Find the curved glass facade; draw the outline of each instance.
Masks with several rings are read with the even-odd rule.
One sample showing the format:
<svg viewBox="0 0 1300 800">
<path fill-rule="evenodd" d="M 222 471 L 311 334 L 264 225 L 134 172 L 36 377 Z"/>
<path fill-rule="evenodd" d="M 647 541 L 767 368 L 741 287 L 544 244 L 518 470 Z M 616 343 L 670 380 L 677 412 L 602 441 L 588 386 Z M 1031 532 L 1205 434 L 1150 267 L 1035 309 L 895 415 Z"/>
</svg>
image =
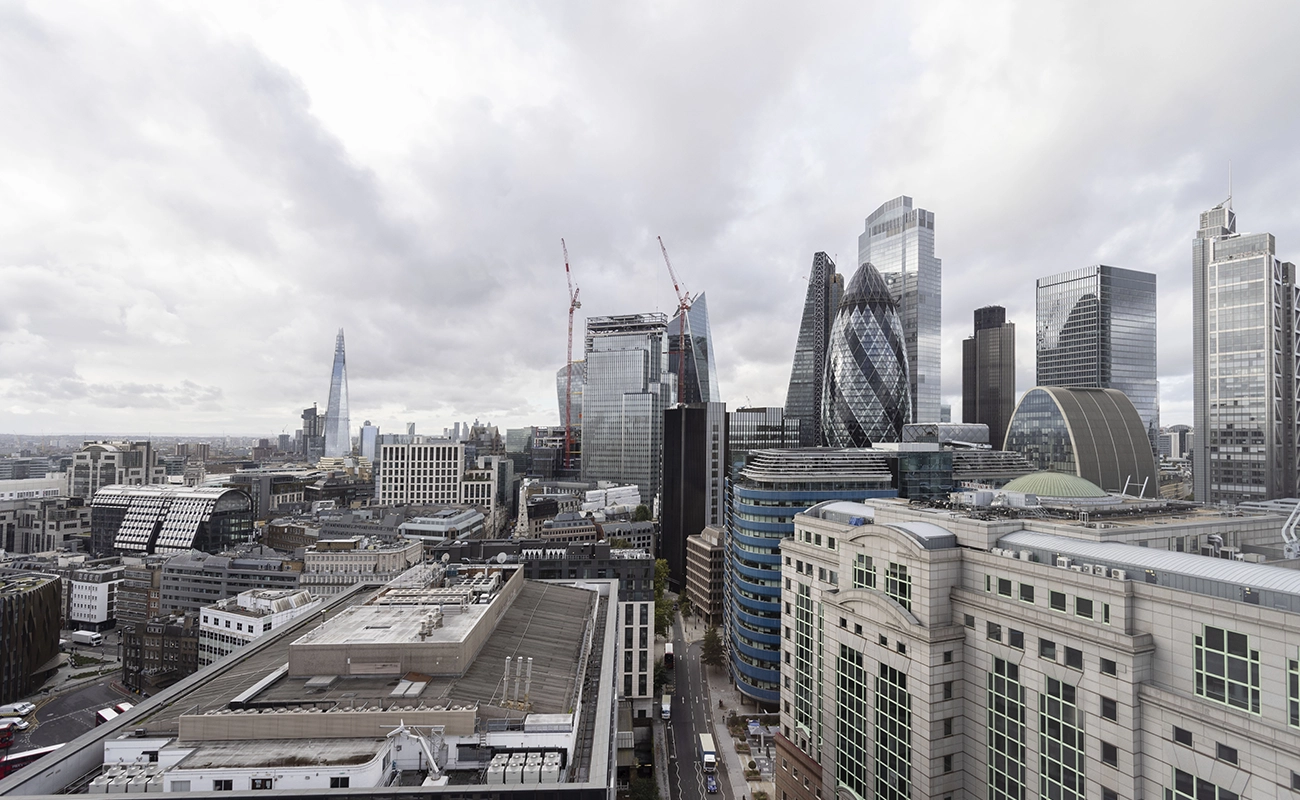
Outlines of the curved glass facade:
<svg viewBox="0 0 1300 800">
<path fill-rule="evenodd" d="M 732 677 L 741 693 L 765 705 L 777 706 L 780 689 L 781 586 L 781 541 L 794 533 L 794 515 L 828 499 L 853 500 L 896 496 L 886 456 L 863 450 L 798 449 L 753 451 L 747 465 L 728 482 L 728 499 L 724 615 Z"/>
<path fill-rule="evenodd" d="M 1145 486 L 1145 496 L 1156 497 L 1158 492 L 1158 477 L 1144 426 L 1136 408 L 1121 391 L 1110 389 L 1069 389 L 1058 387 L 1035 387 L 1022 397 L 1008 426 L 1006 449 L 1023 455 L 1037 470 L 1061 472 L 1082 477 L 1111 492 L 1123 491 L 1127 482 L 1128 493 L 1138 493 Z"/>
<path fill-rule="evenodd" d="M 846 290 L 836 314 L 829 339 L 823 398 L 822 420 L 825 443 L 832 447 L 869 447 L 874 442 L 900 442 L 903 425 L 911 421 L 911 395 L 906 344 L 896 305 L 884 280 L 870 263 L 863 263 Z"/>
</svg>

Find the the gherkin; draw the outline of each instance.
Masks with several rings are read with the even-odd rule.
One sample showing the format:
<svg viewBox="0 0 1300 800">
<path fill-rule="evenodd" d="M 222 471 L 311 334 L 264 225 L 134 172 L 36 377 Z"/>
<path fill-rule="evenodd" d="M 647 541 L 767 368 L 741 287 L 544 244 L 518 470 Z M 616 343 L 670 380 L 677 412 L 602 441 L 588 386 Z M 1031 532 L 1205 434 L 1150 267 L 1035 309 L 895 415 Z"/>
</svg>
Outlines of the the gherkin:
<svg viewBox="0 0 1300 800">
<path fill-rule="evenodd" d="M 884 279 L 870 263 L 863 263 L 850 281 L 836 311 L 828 343 L 822 402 L 822 424 L 824 443 L 831 447 L 868 447 L 875 442 L 896 442 L 900 440 L 903 425 L 911 421 L 911 397 L 906 343 L 897 306 Z"/>
</svg>

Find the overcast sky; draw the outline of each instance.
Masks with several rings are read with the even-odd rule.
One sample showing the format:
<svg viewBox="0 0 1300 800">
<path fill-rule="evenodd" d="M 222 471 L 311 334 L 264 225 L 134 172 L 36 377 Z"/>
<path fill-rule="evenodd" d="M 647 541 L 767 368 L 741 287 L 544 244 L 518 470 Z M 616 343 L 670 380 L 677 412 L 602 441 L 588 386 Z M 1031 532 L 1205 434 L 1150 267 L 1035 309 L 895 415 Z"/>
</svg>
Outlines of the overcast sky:
<svg viewBox="0 0 1300 800">
<path fill-rule="evenodd" d="M 423 433 L 475 418 L 508 427 L 558 422 L 554 376 L 564 360 L 567 300 L 559 238 L 565 237 L 587 315 L 673 310 L 676 301 L 654 237 L 662 234 L 679 275 L 691 293 L 707 292 L 723 398 L 731 405 L 783 405 L 811 255 L 825 249 L 851 275 L 865 215 L 900 193 L 933 212 L 943 272 L 943 394 L 960 416 L 960 345 L 978 305 L 1003 304 L 1018 327 L 1018 390 L 1033 386 L 1034 278 L 1101 262 L 1158 274 L 1162 422 L 1191 422 L 1190 260 L 1198 213 L 1225 199 L 1230 159 L 1239 230 L 1274 232 L 1282 258 L 1300 260 L 1300 78 L 1295 55 L 1300 6 L 1208 3 L 485 3 L 223 3 L 0 3 L 0 431 L 24 433 L 293 433 L 302 407 L 326 402 L 335 330 L 346 328 L 353 428 L 369 418 L 390 432 L 411 420 Z"/>
</svg>

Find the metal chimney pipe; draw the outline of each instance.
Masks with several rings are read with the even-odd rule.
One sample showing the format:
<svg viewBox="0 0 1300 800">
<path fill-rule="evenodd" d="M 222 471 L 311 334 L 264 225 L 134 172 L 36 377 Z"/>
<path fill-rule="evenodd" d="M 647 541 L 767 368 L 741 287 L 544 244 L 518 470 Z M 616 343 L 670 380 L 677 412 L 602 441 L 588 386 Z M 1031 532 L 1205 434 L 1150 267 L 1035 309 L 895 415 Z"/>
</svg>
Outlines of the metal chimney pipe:
<svg viewBox="0 0 1300 800">
<path fill-rule="evenodd" d="M 531 687 L 531 676 L 533 664 L 533 657 L 527 657 L 526 673 L 524 695 L 524 701 L 525 705 L 528 705 L 530 699 Z"/>
</svg>

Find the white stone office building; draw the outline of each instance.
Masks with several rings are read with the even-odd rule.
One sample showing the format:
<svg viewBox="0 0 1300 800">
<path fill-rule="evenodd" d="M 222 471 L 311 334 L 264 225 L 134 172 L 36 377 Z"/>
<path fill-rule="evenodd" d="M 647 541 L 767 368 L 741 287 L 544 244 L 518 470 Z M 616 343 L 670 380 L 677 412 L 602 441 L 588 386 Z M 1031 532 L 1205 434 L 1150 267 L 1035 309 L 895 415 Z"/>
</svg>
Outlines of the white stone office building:
<svg viewBox="0 0 1300 800">
<path fill-rule="evenodd" d="M 125 568 L 121 565 L 99 565 L 73 570 L 69 584 L 67 619 L 69 628 L 81 630 L 98 630 L 113 626 L 116 622 L 118 590 L 123 581 Z"/>
<path fill-rule="evenodd" d="M 318 608 L 322 602 L 306 590 L 251 590 L 202 608 L 200 615 L 200 633 L 198 661 L 200 667 L 207 666 L 255 640 L 264 634 Z"/>
<path fill-rule="evenodd" d="M 824 502 L 795 517 L 795 536 L 783 542 L 781 725 L 777 743 L 776 794 L 780 800 L 825 798 L 1005 798 L 1226 800 L 1292 797 L 1300 787 L 1300 572 L 1228 557 L 1282 521 L 1277 517 L 1235 518 L 1203 512 L 1097 524 L 1002 516 L 982 520 L 950 511 L 871 503 Z"/>
<path fill-rule="evenodd" d="M 414 566 L 423 562 L 423 543 L 418 540 L 401 540 L 389 543 L 364 537 L 350 537 L 342 539 L 322 540 L 306 548 L 303 559 L 303 569 L 299 579 L 299 586 L 320 597 L 331 597 L 358 583 L 385 584 Z"/>
</svg>

